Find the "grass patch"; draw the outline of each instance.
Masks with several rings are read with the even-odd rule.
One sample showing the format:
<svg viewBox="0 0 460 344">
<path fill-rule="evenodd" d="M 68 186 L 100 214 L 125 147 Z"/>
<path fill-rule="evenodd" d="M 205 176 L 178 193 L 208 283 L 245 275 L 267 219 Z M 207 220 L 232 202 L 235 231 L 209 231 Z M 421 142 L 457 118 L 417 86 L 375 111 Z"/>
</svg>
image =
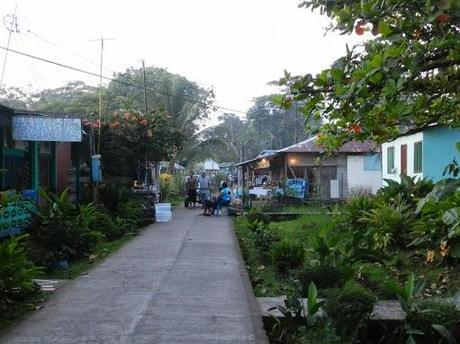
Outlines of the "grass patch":
<svg viewBox="0 0 460 344">
<path fill-rule="evenodd" d="M 49 294 L 39 291 L 34 293 L 29 296 L 15 302 L 11 304 L 8 308 L 8 312 L 4 312 L 3 314 L 0 314 L 0 334 L 11 326 L 18 321 L 24 318 L 28 314 L 32 311 L 39 309 L 44 302 L 49 298 Z"/>
<path fill-rule="evenodd" d="M 270 224 L 270 228 L 282 238 L 299 241 L 307 245 L 312 242 L 319 231 L 325 229 L 332 229 L 334 225 L 330 214 L 325 213 L 324 215 L 304 215 L 295 220 L 273 223 Z"/>
<path fill-rule="evenodd" d="M 54 271 L 48 272 L 43 275 L 42 278 L 49 279 L 73 279 L 85 273 L 95 265 L 102 261 L 112 253 L 116 251 L 134 236 L 130 235 L 114 241 L 108 242 L 102 242 L 97 245 L 93 253 L 87 258 L 79 261 L 71 262 L 69 268 L 66 270 L 59 269 Z"/>
</svg>

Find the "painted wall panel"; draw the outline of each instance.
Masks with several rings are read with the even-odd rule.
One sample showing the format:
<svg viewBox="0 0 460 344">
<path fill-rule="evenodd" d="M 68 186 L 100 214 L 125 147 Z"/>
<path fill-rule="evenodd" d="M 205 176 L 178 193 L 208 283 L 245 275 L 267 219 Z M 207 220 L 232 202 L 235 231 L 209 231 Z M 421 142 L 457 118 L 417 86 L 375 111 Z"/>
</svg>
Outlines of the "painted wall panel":
<svg viewBox="0 0 460 344">
<path fill-rule="evenodd" d="M 363 169 L 366 171 L 381 171 L 382 166 L 381 161 L 381 154 L 379 153 L 375 153 L 373 154 L 369 154 L 363 155 L 363 162 L 364 164 Z"/>
<path fill-rule="evenodd" d="M 460 129 L 450 128 L 434 128 L 428 129 L 424 132 L 424 142 L 422 147 L 423 155 L 423 175 L 436 181 L 443 179 L 442 173 L 444 169 L 454 158 L 458 161 L 460 161 L 460 154 L 456 148 L 456 143 L 460 141 Z"/>
<path fill-rule="evenodd" d="M 348 193 L 354 189 L 359 188 L 369 188 L 375 194 L 382 185 L 381 181 L 382 179 L 382 175 L 381 170 L 372 170 L 368 171 L 364 170 L 364 157 L 360 155 L 350 155 L 347 157 Z"/>
<path fill-rule="evenodd" d="M 400 182 L 401 164 L 401 145 L 407 145 L 407 176 L 415 176 L 419 178 L 422 178 L 424 174 L 422 169 L 422 173 L 414 173 L 414 143 L 416 142 L 423 141 L 424 137 L 424 133 L 420 132 L 415 134 L 401 137 L 393 141 L 382 144 L 382 175 L 383 179 L 391 179 Z M 387 147 L 394 147 L 394 164 L 395 168 L 393 173 L 389 173 L 387 169 Z"/>
</svg>

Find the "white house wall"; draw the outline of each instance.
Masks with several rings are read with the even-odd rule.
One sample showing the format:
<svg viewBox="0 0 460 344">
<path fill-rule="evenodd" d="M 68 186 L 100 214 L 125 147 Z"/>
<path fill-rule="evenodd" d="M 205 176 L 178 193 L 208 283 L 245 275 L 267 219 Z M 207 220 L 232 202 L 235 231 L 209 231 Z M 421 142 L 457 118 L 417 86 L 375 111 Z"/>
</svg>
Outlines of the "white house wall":
<svg viewBox="0 0 460 344">
<path fill-rule="evenodd" d="M 347 165 L 348 187 L 348 191 L 349 193 L 356 189 L 364 188 L 369 189 L 375 194 L 382 185 L 382 174 L 380 170 L 364 170 L 364 157 L 361 155 L 349 155 L 347 158 Z"/>
<path fill-rule="evenodd" d="M 397 139 L 393 141 L 382 144 L 382 175 L 383 179 L 391 179 L 400 182 L 401 166 L 401 145 L 407 144 L 407 175 L 412 177 L 415 176 L 419 178 L 423 178 L 423 173 L 414 173 L 414 143 L 418 142 L 423 141 L 423 132 L 419 132 L 412 135 L 404 136 Z M 387 147 L 394 147 L 394 163 L 395 169 L 393 173 L 388 173 L 387 164 Z"/>
</svg>

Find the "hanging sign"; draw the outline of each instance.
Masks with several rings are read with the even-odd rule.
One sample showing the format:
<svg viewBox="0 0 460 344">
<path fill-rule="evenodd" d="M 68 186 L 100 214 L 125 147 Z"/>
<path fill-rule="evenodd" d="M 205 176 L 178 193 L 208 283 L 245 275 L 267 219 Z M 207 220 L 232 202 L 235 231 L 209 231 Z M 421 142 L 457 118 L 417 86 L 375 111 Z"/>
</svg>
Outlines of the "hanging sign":
<svg viewBox="0 0 460 344">
<path fill-rule="evenodd" d="M 286 183 L 286 187 L 288 191 L 288 195 L 298 198 L 304 199 L 303 198 L 305 197 L 306 187 L 306 183 L 304 179 L 287 179 Z"/>
<path fill-rule="evenodd" d="M 81 142 L 82 138 L 82 134 L 81 119 L 73 117 L 54 117 L 30 115 L 14 115 L 12 119 L 12 135 L 14 140 L 25 141 L 42 141 L 65 142 Z"/>
</svg>

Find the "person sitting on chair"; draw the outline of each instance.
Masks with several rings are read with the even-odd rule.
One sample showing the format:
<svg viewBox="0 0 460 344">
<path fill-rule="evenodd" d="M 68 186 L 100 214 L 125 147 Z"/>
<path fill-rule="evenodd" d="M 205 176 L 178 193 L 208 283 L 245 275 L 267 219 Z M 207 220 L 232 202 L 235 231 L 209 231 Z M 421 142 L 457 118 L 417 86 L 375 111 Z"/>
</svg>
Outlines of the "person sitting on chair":
<svg viewBox="0 0 460 344">
<path fill-rule="evenodd" d="M 226 182 L 222 183 L 222 188 L 219 195 L 217 199 L 214 203 L 214 212 L 217 216 L 222 207 L 225 207 L 229 205 L 231 201 L 231 192 Z"/>
</svg>

